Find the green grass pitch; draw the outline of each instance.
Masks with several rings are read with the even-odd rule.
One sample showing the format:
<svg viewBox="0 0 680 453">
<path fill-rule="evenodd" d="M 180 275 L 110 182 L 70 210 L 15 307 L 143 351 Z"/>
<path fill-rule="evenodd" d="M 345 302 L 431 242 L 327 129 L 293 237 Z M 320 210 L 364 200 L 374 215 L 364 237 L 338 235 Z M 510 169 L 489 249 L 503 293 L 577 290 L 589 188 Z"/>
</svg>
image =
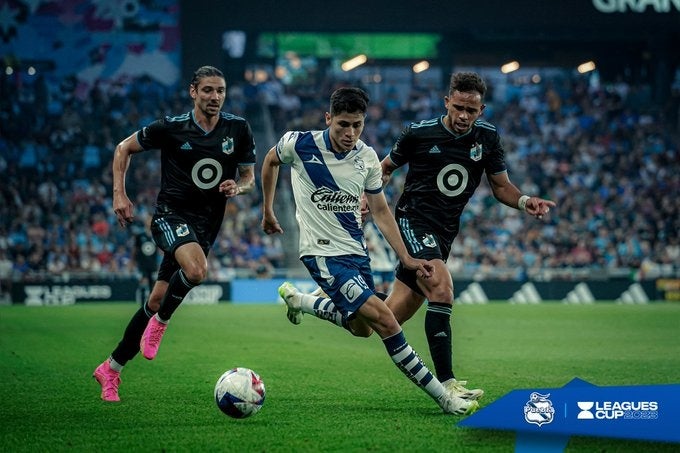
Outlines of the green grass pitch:
<svg viewBox="0 0 680 453">
<path fill-rule="evenodd" d="M 308 316 L 296 327 L 287 321 L 282 305 L 251 305 L 183 306 L 175 313 L 157 358 L 150 363 L 138 355 L 121 374 L 120 403 L 103 403 L 99 398 L 99 387 L 90 374 L 112 350 L 136 307 L 130 303 L 92 304 L 59 307 L 1 306 L 0 315 L 0 451 L 120 451 L 365 452 L 428 452 L 485 451 L 513 452 L 515 435 L 511 432 L 460 428 L 454 426 L 461 418 L 443 414 L 433 401 L 408 381 L 393 365 L 377 336 L 361 340 L 324 321 Z M 484 305 L 454 307 L 454 357 L 457 377 L 485 390 L 482 407 L 515 389 L 559 388 L 576 376 L 600 386 L 680 383 L 680 305 L 663 303 L 635 306 L 602 303 L 586 306 L 546 304 L 532 306 L 495 303 Z M 235 366 L 251 367 L 263 377 L 267 392 L 264 408 L 251 419 L 231 420 L 216 408 L 212 394 L 215 381 L 226 370 Z M 679 451 L 680 445 L 595 438 L 573 437 L 567 446 L 566 452 Z M 421 310 L 404 328 L 409 341 L 430 366 Z"/>
</svg>

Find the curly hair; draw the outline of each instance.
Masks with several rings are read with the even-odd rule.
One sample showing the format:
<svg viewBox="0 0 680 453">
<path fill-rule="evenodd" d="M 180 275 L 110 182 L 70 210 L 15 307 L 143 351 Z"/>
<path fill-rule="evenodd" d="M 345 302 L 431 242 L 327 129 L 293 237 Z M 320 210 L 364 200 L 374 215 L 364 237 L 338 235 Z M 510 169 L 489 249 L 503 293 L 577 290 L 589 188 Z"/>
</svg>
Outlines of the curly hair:
<svg viewBox="0 0 680 453">
<path fill-rule="evenodd" d="M 483 100 L 487 90 L 486 84 L 479 74 L 472 72 L 459 72 L 452 74 L 450 81 L 449 95 L 452 95 L 454 91 L 465 92 L 479 92 Z"/>
</svg>

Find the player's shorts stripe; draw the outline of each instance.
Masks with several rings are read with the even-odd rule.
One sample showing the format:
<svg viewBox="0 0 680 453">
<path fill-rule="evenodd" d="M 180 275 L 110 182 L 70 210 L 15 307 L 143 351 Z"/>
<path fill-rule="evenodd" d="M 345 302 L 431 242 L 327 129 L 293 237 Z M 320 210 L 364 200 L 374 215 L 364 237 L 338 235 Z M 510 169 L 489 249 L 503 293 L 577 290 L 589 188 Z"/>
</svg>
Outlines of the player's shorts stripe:
<svg viewBox="0 0 680 453">
<path fill-rule="evenodd" d="M 412 229 L 410 228 L 408 220 L 402 217 L 399 221 L 402 231 L 413 252 L 417 252 L 422 251 L 423 247 L 417 239 Z"/>
<path fill-rule="evenodd" d="M 168 244 L 169 245 L 173 244 L 175 240 L 175 237 L 170 226 L 166 221 L 161 219 L 158 224 L 159 229 L 163 232 L 163 234 L 165 237 Z"/>
</svg>

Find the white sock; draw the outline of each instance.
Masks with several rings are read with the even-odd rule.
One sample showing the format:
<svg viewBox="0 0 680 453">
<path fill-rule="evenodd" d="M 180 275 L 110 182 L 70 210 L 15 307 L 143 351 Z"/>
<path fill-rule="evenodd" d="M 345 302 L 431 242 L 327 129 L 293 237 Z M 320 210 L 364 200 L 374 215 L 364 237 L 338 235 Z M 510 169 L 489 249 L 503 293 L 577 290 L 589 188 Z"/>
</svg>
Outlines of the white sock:
<svg viewBox="0 0 680 453">
<path fill-rule="evenodd" d="M 109 364 L 111 369 L 117 372 L 121 372 L 124 366 L 115 361 L 111 356 L 109 359 Z"/>
<path fill-rule="evenodd" d="M 340 327 L 347 328 L 344 317 L 338 310 L 331 299 L 307 294 L 300 294 L 302 313 L 312 314 L 318 318 L 326 320 Z"/>
</svg>

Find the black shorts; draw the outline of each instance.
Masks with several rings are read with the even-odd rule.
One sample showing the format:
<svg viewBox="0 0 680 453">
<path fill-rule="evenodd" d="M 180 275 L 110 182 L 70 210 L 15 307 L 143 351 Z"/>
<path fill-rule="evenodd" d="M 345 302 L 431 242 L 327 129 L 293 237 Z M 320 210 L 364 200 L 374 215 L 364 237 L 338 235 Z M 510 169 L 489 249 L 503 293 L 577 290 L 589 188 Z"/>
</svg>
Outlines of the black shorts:
<svg viewBox="0 0 680 453">
<path fill-rule="evenodd" d="M 429 260 L 436 259 L 440 259 L 446 262 L 448 258 L 454 237 L 450 237 L 437 233 L 428 223 L 414 219 L 398 216 L 397 221 L 402 238 L 410 255 L 415 258 Z M 396 278 L 405 284 L 411 289 L 417 293 L 424 296 L 417 284 L 417 280 L 416 271 L 406 269 L 400 261 L 396 268 Z"/>
<path fill-rule="evenodd" d="M 181 267 L 174 258 L 174 254 L 178 247 L 188 243 L 195 242 L 199 244 L 207 258 L 210 246 L 205 239 L 201 240 L 200 236 L 201 228 L 196 232 L 196 226 L 184 217 L 175 213 L 157 212 L 152 217 L 151 230 L 154 242 L 164 252 L 164 256 L 160 266 L 157 279 L 163 281 L 169 281 L 170 277 Z"/>
</svg>

